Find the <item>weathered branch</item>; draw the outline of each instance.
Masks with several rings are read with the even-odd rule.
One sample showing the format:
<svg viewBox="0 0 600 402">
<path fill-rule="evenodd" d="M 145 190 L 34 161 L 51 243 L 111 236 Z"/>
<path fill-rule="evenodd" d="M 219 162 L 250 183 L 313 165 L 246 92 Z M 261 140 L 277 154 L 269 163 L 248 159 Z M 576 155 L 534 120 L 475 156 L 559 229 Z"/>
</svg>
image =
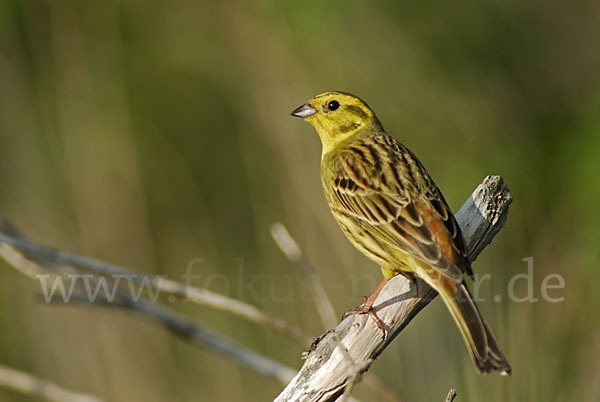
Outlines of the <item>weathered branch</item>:
<svg viewBox="0 0 600 402">
<path fill-rule="evenodd" d="M 387 328 L 388 337 L 383 341 L 381 331 L 368 315 L 352 315 L 343 320 L 334 330 L 327 333 L 313 346 L 301 369 L 275 400 L 276 402 L 293 401 L 311 402 L 336 400 L 343 393 L 346 386 L 351 385 L 356 377 L 357 368 L 363 371 L 368 370 L 370 360 L 377 358 L 390 343 L 415 316 L 423 308 L 438 294 L 420 279 L 412 282 L 400 274 L 387 283 L 375 301 L 374 309 Z M 469 252 L 469 258 L 472 262 L 504 225 L 512 197 L 508 189 L 499 176 L 487 176 L 455 216 L 463 231 Z"/>
</svg>

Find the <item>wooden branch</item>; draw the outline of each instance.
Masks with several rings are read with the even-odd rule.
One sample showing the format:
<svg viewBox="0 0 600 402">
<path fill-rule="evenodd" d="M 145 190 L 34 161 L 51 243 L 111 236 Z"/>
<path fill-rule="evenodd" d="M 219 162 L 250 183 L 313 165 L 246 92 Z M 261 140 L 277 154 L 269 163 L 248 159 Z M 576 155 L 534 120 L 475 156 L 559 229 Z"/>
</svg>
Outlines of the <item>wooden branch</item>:
<svg viewBox="0 0 600 402">
<path fill-rule="evenodd" d="M 289 233 L 283 224 L 276 222 L 271 227 L 271 233 L 272 237 L 282 252 L 295 267 L 298 272 L 307 285 L 313 296 L 316 308 L 323 323 L 325 328 L 329 328 L 337 324 L 339 319 L 335 312 L 332 304 L 328 297 L 322 284 L 312 265 L 304 255 L 296 242 Z"/>
<path fill-rule="evenodd" d="M 370 361 L 377 358 L 390 343 L 415 316 L 423 308 L 438 294 L 420 279 L 413 282 L 399 274 L 388 282 L 375 301 L 374 309 L 387 328 L 388 337 L 382 340 L 381 331 L 368 315 L 352 315 L 343 320 L 336 328 L 315 341 L 301 369 L 275 400 L 276 402 L 293 401 L 311 402 L 335 400 L 342 395 L 348 385 L 352 386 L 359 373 L 368 370 Z M 512 197 L 507 187 L 499 176 L 487 176 L 455 216 L 463 231 L 469 252 L 469 258 L 472 262 L 504 225 Z"/>
</svg>

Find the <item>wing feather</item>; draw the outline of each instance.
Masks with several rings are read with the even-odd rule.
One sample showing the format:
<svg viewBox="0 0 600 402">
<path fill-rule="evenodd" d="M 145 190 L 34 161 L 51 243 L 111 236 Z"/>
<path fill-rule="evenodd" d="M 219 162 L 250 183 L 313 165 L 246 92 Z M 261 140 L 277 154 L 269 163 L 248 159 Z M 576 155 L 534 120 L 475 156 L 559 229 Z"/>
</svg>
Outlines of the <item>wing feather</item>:
<svg viewBox="0 0 600 402">
<path fill-rule="evenodd" d="M 462 235 L 453 215 L 445 200 L 418 160 L 411 153 L 402 155 L 389 154 L 376 159 L 377 164 L 365 158 L 357 158 L 355 153 L 342 153 L 338 155 L 340 167 L 331 181 L 331 190 L 336 202 L 332 206 L 333 212 L 350 218 L 373 238 L 386 243 L 383 249 L 396 248 L 423 261 L 454 280 L 462 280 L 463 272 L 471 273 L 470 265 L 465 257 L 466 252 Z M 414 178 L 417 173 L 433 185 L 433 192 L 429 186 L 426 197 L 415 184 Z M 405 182 L 398 183 L 397 179 L 403 180 L 403 176 L 399 175 L 397 166 L 388 166 L 386 172 L 386 163 L 398 163 L 403 164 L 402 168 L 412 170 Z M 391 149 L 392 153 L 402 151 L 393 147 L 379 147 L 379 149 Z"/>
</svg>

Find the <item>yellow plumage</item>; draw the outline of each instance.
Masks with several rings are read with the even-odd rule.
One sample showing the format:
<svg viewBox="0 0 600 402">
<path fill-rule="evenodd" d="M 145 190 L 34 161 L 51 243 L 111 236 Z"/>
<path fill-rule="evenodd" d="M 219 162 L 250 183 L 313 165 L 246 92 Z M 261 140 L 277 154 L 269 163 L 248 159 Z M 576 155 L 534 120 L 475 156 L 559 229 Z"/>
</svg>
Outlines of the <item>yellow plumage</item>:
<svg viewBox="0 0 600 402">
<path fill-rule="evenodd" d="M 465 284 L 464 274 L 472 275 L 462 234 L 446 201 L 424 167 L 412 152 L 386 133 L 372 110 L 359 98 L 343 92 L 329 92 L 316 96 L 291 114 L 303 118 L 315 128 L 322 142 L 321 175 L 325 197 L 336 221 L 351 243 L 366 256 L 380 265 L 384 278 L 390 278 L 399 272 L 408 272 L 422 278 L 439 293 L 457 324 L 477 369 L 481 372 L 498 371 L 505 374 L 510 373 L 510 367 L 491 332 L 483 320 Z"/>
</svg>

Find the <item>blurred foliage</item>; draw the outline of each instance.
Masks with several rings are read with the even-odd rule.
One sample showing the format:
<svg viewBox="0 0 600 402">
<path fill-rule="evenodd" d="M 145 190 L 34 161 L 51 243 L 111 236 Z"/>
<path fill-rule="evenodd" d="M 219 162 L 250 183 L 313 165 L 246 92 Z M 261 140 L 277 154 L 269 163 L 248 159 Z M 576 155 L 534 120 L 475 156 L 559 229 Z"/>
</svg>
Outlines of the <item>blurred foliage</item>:
<svg viewBox="0 0 600 402">
<path fill-rule="evenodd" d="M 486 174 L 502 174 L 515 197 L 507 226 L 474 266 L 477 272 L 494 274 L 481 288 L 481 308 L 513 365 L 513 377 L 477 376 L 451 320 L 439 301 L 426 308 L 372 368 L 408 401 L 441 401 L 451 386 L 459 389 L 459 401 L 597 401 L 600 396 L 600 328 L 596 314 L 600 303 L 599 157 L 600 141 L 600 3 L 588 1 L 373 1 L 231 2 L 131 0 L 4 0 L 0 2 L 0 212 L 37 241 L 178 279 L 193 258 L 205 259 L 193 271 L 203 277 L 193 282 L 250 302 L 316 334 L 323 332 L 304 285 L 268 237 L 271 222 L 284 221 L 317 268 L 339 313 L 357 304 L 379 278 L 379 272 L 347 242 L 330 217 L 319 186 L 319 141 L 310 127 L 288 116 L 291 110 L 315 94 L 329 90 L 345 90 L 363 97 L 376 111 L 388 131 L 416 151 L 456 209 Z M 45 306 L 33 299 L 40 287 L 0 263 L 0 362 L 115 401 L 250 401 L 271 399 L 282 387 L 221 357 L 174 340 L 155 325 L 125 313 L 82 307 Z M 269 331 L 213 311 L 180 303 L 172 306 L 251 348 L 291 366 L 299 366 L 301 349 Z M 523 258 L 534 256 L 534 287 L 538 303 L 491 302 L 493 294 L 504 296 L 511 276 L 528 270 Z M 541 299 L 539 286 L 548 273 L 564 276 L 567 287 L 549 292 L 566 300 L 552 304 Z M 355 393 L 366 400 L 384 400 L 361 384 Z M 29 401 L 25 397 L 0 389 L 0 400 Z M 524 295 L 527 283 L 518 280 L 516 292 Z"/>
</svg>

